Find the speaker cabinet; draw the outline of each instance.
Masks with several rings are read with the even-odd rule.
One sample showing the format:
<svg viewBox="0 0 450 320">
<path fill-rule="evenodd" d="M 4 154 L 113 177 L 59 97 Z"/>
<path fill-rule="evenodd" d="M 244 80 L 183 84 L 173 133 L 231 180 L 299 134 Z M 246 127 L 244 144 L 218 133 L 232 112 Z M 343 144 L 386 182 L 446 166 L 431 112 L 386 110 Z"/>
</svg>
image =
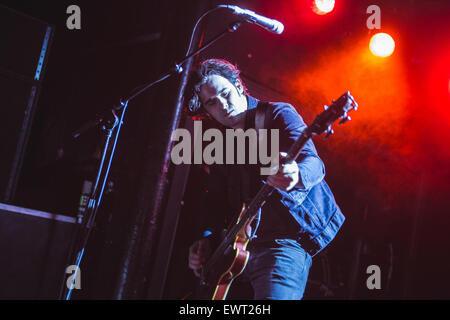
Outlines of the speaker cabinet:
<svg viewBox="0 0 450 320">
<path fill-rule="evenodd" d="M 0 203 L 0 299 L 58 299 L 61 285 L 65 278 L 65 271 L 72 237 L 76 224 L 75 218 Z"/>
</svg>

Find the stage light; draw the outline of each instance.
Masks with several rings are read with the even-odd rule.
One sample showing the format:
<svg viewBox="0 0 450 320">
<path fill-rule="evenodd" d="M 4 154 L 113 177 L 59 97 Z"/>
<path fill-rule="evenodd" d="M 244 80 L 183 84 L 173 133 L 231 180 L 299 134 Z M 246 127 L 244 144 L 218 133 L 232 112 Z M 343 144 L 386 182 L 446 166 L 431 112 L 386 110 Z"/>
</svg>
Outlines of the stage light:
<svg viewBox="0 0 450 320">
<path fill-rule="evenodd" d="M 333 0 L 314 0 L 313 3 L 313 11 L 318 14 L 320 15 L 324 15 L 332 11 L 334 7 L 335 3 L 335 1 Z"/>
<path fill-rule="evenodd" d="M 376 56 L 381 57 L 386 57 L 390 56 L 393 52 L 395 48 L 395 43 L 393 39 L 389 34 L 385 33 L 377 33 L 371 38 L 369 47 L 370 47 L 371 52 Z"/>
</svg>

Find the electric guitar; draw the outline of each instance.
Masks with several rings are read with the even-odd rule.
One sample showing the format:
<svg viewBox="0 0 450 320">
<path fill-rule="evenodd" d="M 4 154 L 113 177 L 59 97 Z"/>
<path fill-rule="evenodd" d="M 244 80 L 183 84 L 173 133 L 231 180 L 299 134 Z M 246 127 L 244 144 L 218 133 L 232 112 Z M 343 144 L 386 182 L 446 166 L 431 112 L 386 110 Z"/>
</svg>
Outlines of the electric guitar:
<svg viewBox="0 0 450 320">
<path fill-rule="evenodd" d="M 201 291 L 206 292 L 211 292 L 214 287 L 213 293 L 208 296 L 215 300 L 224 300 L 234 279 L 242 273 L 245 268 L 251 253 L 246 248 L 249 241 L 249 237 L 247 231 L 256 215 L 258 211 L 264 204 L 275 188 L 265 184 L 248 205 L 244 205 L 237 221 L 226 233 L 223 239 L 208 261 L 206 262 L 201 271 L 200 280 Z M 326 132 L 326 138 L 333 133 L 331 126 L 336 120 L 341 119 L 340 125 L 351 119 L 347 114 L 350 110 L 356 110 L 358 105 L 348 91 L 335 101 L 329 107 L 325 106 L 325 110 L 315 118 L 314 122 L 304 130 L 300 137 L 296 140 L 289 150 L 286 156 L 279 162 L 286 163 L 295 160 L 301 151 L 306 142 L 314 135 L 318 135 Z M 226 270 L 223 266 L 227 266 Z"/>
</svg>

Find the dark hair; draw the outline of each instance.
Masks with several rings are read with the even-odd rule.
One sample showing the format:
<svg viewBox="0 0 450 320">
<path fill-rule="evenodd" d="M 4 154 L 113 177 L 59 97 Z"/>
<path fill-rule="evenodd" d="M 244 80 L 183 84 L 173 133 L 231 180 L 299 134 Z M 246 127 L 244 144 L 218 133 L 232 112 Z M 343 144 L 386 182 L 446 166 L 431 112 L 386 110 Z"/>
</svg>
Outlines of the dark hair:
<svg viewBox="0 0 450 320">
<path fill-rule="evenodd" d="M 186 89 L 186 95 L 188 99 L 187 106 L 188 115 L 205 115 L 206 112 L 202 106 L 199 95 L 201 86 L 206 83 L 209 75 L 218 75 L 227 79 L 231 84 L 235 85 L 236 81 L 239 80 L 243 87 L 245 95 L 247 94 L 247 90 L 239 75 L 240 75 L 240 71 L 236 66 L 225 60 L 219 59 L 209 59 L 202 62 L 196 69 L 192 71 Z"/>
</svg>

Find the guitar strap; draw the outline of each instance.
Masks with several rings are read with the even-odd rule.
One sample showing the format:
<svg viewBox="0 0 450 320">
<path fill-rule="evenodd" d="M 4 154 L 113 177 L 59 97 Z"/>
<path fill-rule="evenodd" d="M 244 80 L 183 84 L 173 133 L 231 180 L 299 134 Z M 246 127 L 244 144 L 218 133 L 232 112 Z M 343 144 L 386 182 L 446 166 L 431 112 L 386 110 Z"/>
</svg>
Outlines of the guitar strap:
<svg viewBox="0 0 450 320">
<path fill-rule="evenodd" d="M 256 109 L 255 120 L 255 128 L 257 131 L 258 137 L 259 139 L 259 130 L 267 128 L 266 123 L 266 118 L 267 104 L 262 102 L 259 102 Z"/>
<path fill-rule="evenodd" d="M 263 138 L 260 135 L 260 129 L 268 129 L 268 122 L 269 117 L 266 116 L 267 112 L 270 108 L 267 108 L 267 103 L 262 102 L 260 101 L 257 106 L 255 114 L 255 129 L 257 134 L 258 144 L 258 151 L 261 143 L 268 143 L 260 140 Z M 251 241 L 254 238 L 260 223 L 261 215 L 261 208 L 260 208 L 252 223 L 251 222 L 252 234 L 248 236 Z M 268 135 L 265 136 L 268 137 Z"/>
</svg>

